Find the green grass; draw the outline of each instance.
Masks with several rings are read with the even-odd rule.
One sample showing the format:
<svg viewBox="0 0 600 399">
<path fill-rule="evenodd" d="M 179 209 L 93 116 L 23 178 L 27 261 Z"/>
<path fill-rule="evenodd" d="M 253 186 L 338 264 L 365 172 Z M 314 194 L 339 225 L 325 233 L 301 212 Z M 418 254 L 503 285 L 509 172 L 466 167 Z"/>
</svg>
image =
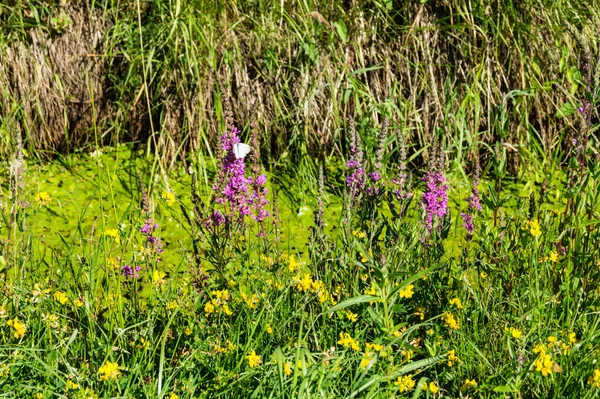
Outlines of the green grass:
<svg viewBox="0 0 600 399">
<path fill-rule="evenodd" d="M 361 203 L 352 205 L 343 181 L 330 180 L 324 194 L 326 227 L 323 232 L 309 220 L 319 208 L 315 192 L 303 190 L 308 184 L 287 180 L 294 202 L 279 194 L 278 224 L 267 218 L 264 236 L 257 236 L 258 226 L 251 220 L 213 236 L 208 225 L 186 221 L 194 205 L 186 175 L 147 179 L 152 168 L 128 151 L 107 149 L 96 158 L 67 157 L 61 165 L 28 165 L 18 197 L 14 223 L 9 223 L 14 197 L 8 186 L 3 186 L 0 318 L 0 388 L 11 397 L 187 398 L 198 397 L 481 397 L 597 397 L 600 388 L 589 384 L 599 353 L 598 285 L 597 168 L 591 163 L 579 185 L 569 183 L 562 169 L 523 168 L 517 178 L 486 179 L 479 185 L 484 209 L 475 216 L 475 236 L 467 241 L 461 217 L 470 188 L 458 167 L 448 169 L 450 217 L 438 221 L 430 237 L 425 234 L 424 215 L 420 201 L 424 186 L 415 177 L 411 200 L 401 205 L 391 194 L 394 164 L 383 164 L 380 196 L 362 195 Z M 140 230 L 148 216 L 160 223 L 154 234 L 164 242 L 164 253 L 159 255 Z M 210 187 L 199 183 L 203 215 L 211 214 Z M 148 193 L 149 213 L 143 211 L 143 194 L 134 173 L 139 170 Z M 121 276 L 123 265 L 140 266 L 139 279 Z M 307 216 L 297 216 L 299 205 L 308 205 Z M 539 187 L 549 172 L 553 177 L 543 190 Z M 107 366 L 118 364 L 113 379 Z M 540 233 L 530 224 L 528 220 L 539 221 Z M 171 204 L 164 191 L 176 194 Z M 493 168 L 483 176 L 494 177 Z"/>
</svg>

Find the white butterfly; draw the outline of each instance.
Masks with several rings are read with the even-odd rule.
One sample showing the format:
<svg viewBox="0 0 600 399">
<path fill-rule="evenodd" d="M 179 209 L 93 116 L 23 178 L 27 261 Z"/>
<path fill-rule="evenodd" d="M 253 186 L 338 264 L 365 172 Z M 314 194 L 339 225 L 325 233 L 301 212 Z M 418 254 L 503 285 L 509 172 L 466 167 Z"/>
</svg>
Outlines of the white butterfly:
<svg viewBox="0 0 600 399">
<path fill-rule="evenodd" d="M 233 152 L 236 158 L 238 159 L 242 158 L 242 159 L 251 152 L 252 148 L 248 145 L 243 143 L 236 143 L 233 147 Z"/>
</svg>

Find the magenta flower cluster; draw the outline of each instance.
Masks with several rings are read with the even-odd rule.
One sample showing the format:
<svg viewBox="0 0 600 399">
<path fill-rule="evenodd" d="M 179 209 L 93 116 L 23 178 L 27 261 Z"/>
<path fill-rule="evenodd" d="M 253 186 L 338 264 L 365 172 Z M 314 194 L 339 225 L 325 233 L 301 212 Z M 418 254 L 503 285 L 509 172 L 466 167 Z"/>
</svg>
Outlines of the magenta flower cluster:
<svg viewBox="0 0 600 399">
<path fill-rule="evenodd" d="M 140 228 L 140 232 L 146 236 L 146 245 L 156 250 L 157 253 L 159 254 L 163 253 L 163 245 L 159 237 L 155 233 L 159 226 L 155 223 L 153 219 L 150 218 L 145 221 L 143 226 Z M 157 261 L 160 261 L 160 258 L 158 256 Z"/>
<path fill-rule="evenodd" d="M 473 235 L 474 229 L 474 223 L 473 223 L 475 211 L 481 211 L 482 207 L 479 196 L 479 192 L 477 186 L 477 178 L 474 187 L 471 194 L 467 200 L 468 208 L 467 212 L 461 213 L 461 216 L 463 220 L 463 225 L 466 230 L 469 237 Z"/>
<path fill-rule="evenodd" d="M 137 278 L 139 277 L 139 273 L 141 270 L 141 266 L 137 265 L 133 267 L 129 265 L 124 265 L 121 269 L 121 273 L 123 277 L 134 279 L 132 278 Z"/>
<path fill-rule="evenodd" d="M 448 198 L 447 193 L 448 187 L 446 183 L 446 179 L 443 172 L 432 169 L 422 179 L 426 184 L 426 189 L 422 196 L 422 204 L 426 212 L 426 228 L 430 234 L 433 229 L 434 220 L 443 218 L 448 212 Z"/>
<path fill-rule="evenodd" d="M 225 132 L 221 137 L 222 156 L 220 162 L 217 181 L 213 187 L 216 197 L 216 203 L 225 206 L 225 213 L 232 217 L 242 219 L 247 215 L 260 222 L 266 219 L 270 214 L 266 208 L 268 201 L 266 197 L 268 193 L 266 186 L 267 178 L 264 174 L 254 177 L 245 177 L 246 165 L 243 157 L 237 158 L 234 153 L 234 146 L 240 142 L 238 129 L 234 127 Z M 214 226 L 224 225 L 227 221 L 227 217 L 218 210 L 214 210 L 210 218 Z"/>
</svg>

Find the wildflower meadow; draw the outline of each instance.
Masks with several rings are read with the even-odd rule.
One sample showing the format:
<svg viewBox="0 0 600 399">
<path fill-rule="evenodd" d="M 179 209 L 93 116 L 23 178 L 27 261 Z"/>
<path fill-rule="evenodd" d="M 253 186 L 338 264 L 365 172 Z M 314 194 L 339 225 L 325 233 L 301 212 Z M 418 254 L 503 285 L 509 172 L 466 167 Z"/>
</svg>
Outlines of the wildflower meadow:
<svg viewBox="0 0 600 399">
<path fill-rule="evenodd" d="M 459 98 L 467 83 L 425 75 L 420 91 L 429 92 L 425 100 L 402 96 L 398 87 L 388 92 L 361 78 L 393 66 L 370 62 L 340 78 L 321 83 L 333 91 L 326 110 L 299 104 L 287 113 L 292 98 L 275 90 L 265 92 L 232 85 L 256 101 L 244 113 L 223 80 L 216 96 L 200 97 L 161 74 L 169 69 L 152 59 L 178 49 L 178 70 L 185 74 L 201 65 L 188 60 L 195 39 L 180 40 L 177 32 L 202 28 L 185 24 L 194 16 L 194 2 L 181 1 L 148 5 L 91 4 L 109 15 L 135 16 L 130 46 L 140 45 L 142 61 L 116 47 L 88 57 L 114 56 L 107 79 L 133 79 L 113 88 L 136 87 L 136 104 L 117 101 L 117 90 L 101 92 L 115 104 L 101 109 L 83 99 L 94 119 L 106 111 L 138 118 L 149 134 L 111 138 L 120 122 L 102 133 L 100 123 L 79 136 L 80 140 L 54 142 L 50 135 L 35 136 L 32 122 L 49 125 L 28 116 L 28 107 L 0 102 L 0 128 L 0 375 L 0 398 L 37 399 L 160 398 L 600 398 L 600 148 L 599 143 L 600 63 L 595 60 L 598 35 L 578 27 L 583 15 L 562 7 L 579 56 L 565 59 L 564 73 L 572 80 L 530 84 L 548 98 L 540 101 L 528 87 L 507 87 L 501 99 L 492 99 L 493 76 L 488 75 L 489 95 L 474 92 L 484 86 L 480 81 Z M 300 40 L 307 57 L 290 52 L 278 59 L 267 49 L 255 56 L 276 81 L 286 76 L 275 72 L 287 62 L 299 71 L 324 67 L 322 55 L 340 56 L 371 47 L 350 37 L 351 20 L 365 18 L 371 26 L 419 36 L 443 7 L 435 1 L 414 2 L 412 23 L 398 22 L 408 11 L 390 1 L 364 5 L 333 1 L 337 11 L 301 9 L 282 1 L 272 6 L 253 1 L 256 11 L 224 5 L 228 35 L 295 27 L 293 42 Z M 0 27 L 56 11 L 47 28 L 57 37 L 75 25 L 80 7 L 62 2 L 47 9 L 35 3 L 31 13 L 16 5 L 0 6 Z M 162 83 L 165 97 L 180 90 L 213 118 L 203 129 L 192 123 L 196 110 L 184 107 L 161 116 L 150 92 Z M 438 16 L 451 33 L 470 12 L 478 24 L 493 11 L 468 10 L 468 4 L 458 13 Z M 301 22 L 318 24 L 329 46 L 303 41 Z M 307 122 L 288 136 L 284 131 L 291 119 L 314 118 L 327 114 L 313 133 Z M 156 46 L 154 55 L 143 42 L 151 34 L 168 36 L 169 47 Z M 231 61 L 234 79 L 263 79 Z M 143 29 L 140 21 L 157 24 L 169 15 L 174 24 L 151 32 Z M 260 104 L 269 96 L 278 99 L 271 119 Z M 172 126 L 185 119 L 200 132 Z M 139 75 L 125 68 L 128 62 L 142 65 Z M 559 125 L 551 136 L 545 117 Z M 504 48 L 490 39 L 485 51 Z M 197 41 L 217 52 L 221 44 Z M 557 40 L 558 56 L 569 53 Z M 87 90 L 94 93 L 91 69 Z M 426 39 L 436 44 L 436 30 Z"/>
</svg>

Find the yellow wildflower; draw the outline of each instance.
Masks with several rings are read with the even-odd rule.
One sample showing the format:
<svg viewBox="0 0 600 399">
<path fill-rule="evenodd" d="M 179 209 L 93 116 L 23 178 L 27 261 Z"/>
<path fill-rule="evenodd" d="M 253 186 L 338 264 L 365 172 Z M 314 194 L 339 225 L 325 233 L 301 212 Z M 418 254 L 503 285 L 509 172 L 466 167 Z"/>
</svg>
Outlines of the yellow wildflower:
<svg viewBox="0 0 600 399">
<path fill-rule="evenodd" d="M 283 364 L 283 372 L 286 376 L 290 376 L 293 372 L 293 370 L 290 364 L 291 363 L 285 362 Z"/>
<path fill-rule="evenodd" d="M 256 351 L 252 350 L 246 357 L 246 358 L 248 361 L 250 367 L 253 368 L 260 365 L 262 362 L 261 357 L 254 352 Z"/>
<path fill-rule="evenodd" d="M 22 324 L 16 316 L 14 319 L 10 320 L 7 321 L 7 325 L 12 327 L 15 331 L 13 335 L 14 335 L 14 337 L 18 339 L 24 336 L 27 328 L 23 323 Z"/>
<path fill-rule="evenodd" d="M 347 348 L 350 347 L 355 351 L 359 351 L 360 350 L 360 346 L 358 342 L 351 337 L 348 333 L 340 333 L 340 339 L 337 343 L 342 345 Z"/>
<path fill-rule="evenodd" d="M 223 311 L 227 316 L 231 316 L 233 313 L 230 309 L 228 305 L 229 304 L 223 304 L 222 307 Z"/>
<path fill-rule="evenodd" d="M 414 379 L 413 380 L 412 375 L 406 375 L 404 376 L 398 377 L 396 381 L 394 383 L 398 388 L 399 392 L 403 393 L 413 389 L 416 383 Z"/>
<path fill-rule="evenodd" d="M 353 236 L 359 238 L 363 238 L 365 237 L 365 233 L 362 231 L 358 230 L 354 230 L 352 233 Z"/>
<path fill-rule="evenodd" d="M 78 389 L 79 387 L 79 385 L 71 381 L 72 380 L 67 380 L 66 386 L 68 391 L 68 389 Z"/>
<path fill-rule="evenodd" d="M 179 396 L 173 392 L 168 396 L 168 399 L 179 399 Z"/>
<path fill-rule="evenodd" d="M 9 376 L 10 374 L 10 366 L 7 364 L 4 364 L 0 365 L 0 378 L 4 378 Z"/>
<path fill-rule="evenodd" d="M 547 344 L 549 348 L 553 347 L 558 341 L 558 338 L 555 336 L 549 336 L 547 339 L 548 343 L 549 344 Z"/>
<path fill-rule="evenodd" d="M 298 284 L 298 289 L 300 292 L 307 291 L 311 288 L 312 284 L 312 280 L 309 273 L 305 273 L 301 279 L 299 285 Z"/>
<path fill-rule="evenodd" d="M 546 376 L 550 375 L 553 371 L 553 362 L 550 355 L 546 353 L 540 353 L 540 354 L 538 358 L 534 363 L 535 368 L 536 366 L 536 371 L 541 372 L 542 376 Z"/>
<path fill-rule="evenodd" d="M 447 359 L 447 363 L 449 367 L 451 367 L 456 364 L 460 361 L 459 357 L 455 355 L 455 350 L 450 350 L 448 353 Z"/>
<path fill-rule="evenodd" d="M 593 372 L 593 373 L 588 379 L 588 384 L 596 388 L 600 388 L 600 371 L 599 369 L 595 369 Z"/>
<path fill-rule="evenodd" d="M 542 344 L 537 344 L 532 350 L 533 353 L 546 353 L 546 346 Z"/>
<path fill-rule="evenodd" d="M 73 303 L 75 307 L 79 307 L 78 308 L 83 306 L 84 304 L 84 302 L 77 298 L 73 300 Z"/>
<path fill-rule="evenodd" d="M 117 362 L 113 362 L 107 361 L 104 365 L 100 367 L 99 371 L 98 371 L 100 375 L 100 380 L 106 381 L 106 380 L 118 378 L 121 373 L 118 368 L 119 368 L 119 366 Z"/>
<path fill-rule="evenodd" d="M 534 219 L 534 220 L 526 222 L 528 223 L 528 225 L 530 234 L 534 237 L 538 237 L 541 236 L 542 232 L 541 233 L 540 225 L 538 221 Z"/>
<path fill-rule="evenodd" d="M 399 290 L 399 294 L 400 298 L 410 298 L 412 297 L 414 293 L 413 291 L 414 285 L 412 284 L 410 284 Z"/>
<path fill-rule="evenodd" d="M 489 276 L 488 275 L 485 271 L 481 271 L 480 274 L 481 279 L 485 279 Z"/>
<path fill-rule="evenodd" d="M 568 338 L 569 344 L 573 344 L 577 343 L 576 333 L 575 332 L 571 332 L 570 334 L 569 332 Z"/>
<path fill-rule="evenodd" d="M 53 294 L 54 299 L 62 305 L 65 305 L 69 300 L 67 296 L 64 292 L 58 291 Z"/>
<path fill-rule="evenodd" d="M 506 328 L 505 331 L 509 332 L 509 333 L 514 339 L 518 339 L 522 338 L 523 335 L 521 331 L 518 329 L 514 327 L 509 327 L 511 328 Z"/>
<path fill-rule="evenodd" d="M 44 395 L 43 394 L 38 392 L 39 393 L 37 393 L 32 397 L 35 399 L 43 399 L 44 397 Z"/>
<path fill-rule="evenodd" d="M 466 391 L 472 388 L 476 388 L 477 386 L 477 384 L 475 380 L 473 379 L 474 380 L 465 379 L 465 381 L 461 387 L 460 390 L 462 391 Z"/>
<path fill-rule="evenodd" d="M 164 271 L 154 270 L 152 277 L 152 282 L 153 280 L 154 285 L 159 286 L 165 283 L 166 283 L 166 278 L 165 280 L 166 274 Z"/>
<path fill-rule="evenodd" d="M 295 259 L 294 255 L 290 255 L 288 258 L 288 269 L 290 273 L 292 273 L 296 270 L 299 265 L 299 264 Z"/>
<path fill-rule="evenodd" d="M 441 317 L 444 321 L 444 325 L 448 328 L 456 330 L 458 330 L 460 326 L 460 322 L 458 318 L 457 318 L 451 313 L 446 313 Z"/>
<path fill-rule="evenodd" d="M 557 252 L 553 250 L 554 251 L 551 251 L 548 259 L 552 262 L 558 262 L 559 257 Z"/>
<path fill-rule="evenodd" d="M 458 309 L 462 309 L 463 307 L 461 300 L 457 297 L 449 301 L 449 304 L 452 305 L 456 306 Z"/>
<path fill-rule="evenodd" d="M 356 322 L 357 320 L 358 315 L 357 314 L 350 311 L 346 311 L 345 314 L 347 319 L 351 321 L 352 322 Z"/>
<path fill-rule="evenodd" d="M 361 370 L 365 370 L 369 365 L 373 359 L 374 358 L 374 354 L 368 351 L 364 353 L 359 366 Z"/>
<path fill-rule="evenodd" d="M 267 324 L 267 326 L 266 330 L 269 335 L 271 335 L 273 333 L 273 329 L 271 325 L 269 324 Z"/>
<path fill-rule="evenodd" d="M 175 203 L 176 199 L 174 194 L 168 191 L 164 191 L 161 196 L 162 199 L 166 201 L 168 206 L 170 207 Z"/>
<path fill-rule="evenodd" d="M 52 199 L 48 192 L 43 191 L 45 192 L 40 192 L 36 194 L 35 199 L 35 201 L 44 206 L 46 206 L 50 203 Z"/>
<path fill-rule="evenodd" d="M 117 244 L 120 244 L 120 240 L 119 231 L 116 229 L 108 229 L 104 232 L 104 236 L 110 237 L 114 239 Z"/>
<path fill-rule="evenodd" d="M 207 302 L 204 307 L 204 310 L 207 315 L 209 315 L 214 312 L 215 308 L 215 307 L 211 302 Z"/>
<path fill-rule="evenodd" d="M 439 388 L 432 380 L 429 384 L 429 390 L 432 394 L 436 394 L 439 390 Z"/>
<path fill-rule="evenodd" d="M 417 307 L 415 313 L 414 311 L 414 315 L 418 317 L 422 322 L 424 319 L 425 314 L 424 313 L 425 309 L 422 307 Z"/>
<path fill-rule="evenodd" d="M 185 328 L 184 333 L 186 336 L 190 336 L 192 333 L 192 329 L 190 327 L 186 327 L 186 330 Z"/>
</svg>

